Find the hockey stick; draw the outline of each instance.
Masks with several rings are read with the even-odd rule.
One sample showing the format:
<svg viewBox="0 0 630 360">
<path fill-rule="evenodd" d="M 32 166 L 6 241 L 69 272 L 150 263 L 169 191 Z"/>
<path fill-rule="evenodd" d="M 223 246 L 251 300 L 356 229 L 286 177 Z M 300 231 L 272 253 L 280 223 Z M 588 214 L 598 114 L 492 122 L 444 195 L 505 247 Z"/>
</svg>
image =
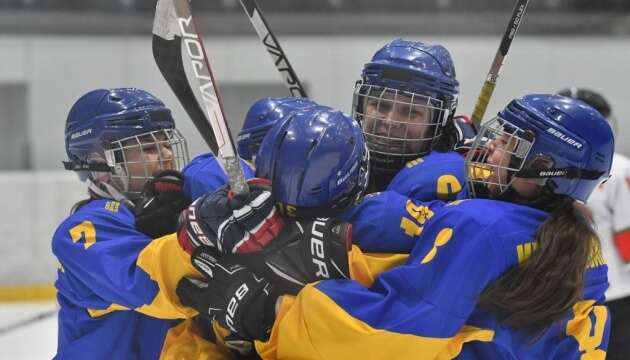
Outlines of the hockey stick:
<svg viewBox="0 0 630 360">
<path fill-rule="evenodd" d="M 14 331 L 37 322 L 50 318 L 58 313 L 59 309 L 55 309 L 53 310 L 49 310 L 30 317 L 2 327 L 0 327 L 0 336 L 3 336 Z"/>
<path fill-rule="evenodd" d="M 214 138 L 215 153 L 228 177 L 231 189 L 237 196 L 247 194 L 249 189 L 245 180 L 238 155 L 226 119 L 220 94 L 210 67 L 202 40 L 191 12 L 188 0 L 158 0 L 154 23 L 154 45 L 156 44 L 156 36 L 167 41 L 179 40 L 179 44 L 167 43 L 157 39 L 157 50 L 154 46 L 154 57 L 158 66 L 162 64 L 164 76 L 171 87 L 189 113 L 195 114 L 191 118 L 204 138 L 209 138 L 210 133 Z M 186 76 L 181 58 L 181 50 L 183 42 L 193 74 L 197 80 L 198 86 L 191 87 Z M 195 94 L 203 101 L 203 105 L 198 104 L 195 98 Z M 211 140 L 205 139 L 212 149 Z M 202 110 L 200 115 L 198 111 L 198 106 Z M 205 126 L 209 122 L 210 130 Z M 173 53 L 179 49 L 179 54 Z"/>
<path fill-rule="evenodd" d="M 182 41 L 178 30 L 173 5 L 168 1 L 161 0 L 157 2 L 153 28 L 152 50 L 154 59 L 161 73 L 178 99 L 206 143 L 214 154 L 217 154 L 218 147 L 213 135 L 211 127 L 195 97 L 188 80 L 184 69 L 181 48 Z"/>
<path fill-rule="evenodd" d="M 272 59 L 276 68 L 281 76 L 291 96 L 308 97 L 287 57 L 279 43 L 269 27 L 259 6 L 255 0 L 240 0 L 241 3 L 249 19 L 256 31 L 262 43 L 266 48 Z"/>
<path fill-rule="evenodd" d="M 485 113 L 499 76 L 509 49 L 519 27 L 526 10 L 529 0 L 518 0 L 514 8 L 509 22 L 487 76 L 477 100 L 471 119 L 473 123 L 479 125 Z"/>
</svg>

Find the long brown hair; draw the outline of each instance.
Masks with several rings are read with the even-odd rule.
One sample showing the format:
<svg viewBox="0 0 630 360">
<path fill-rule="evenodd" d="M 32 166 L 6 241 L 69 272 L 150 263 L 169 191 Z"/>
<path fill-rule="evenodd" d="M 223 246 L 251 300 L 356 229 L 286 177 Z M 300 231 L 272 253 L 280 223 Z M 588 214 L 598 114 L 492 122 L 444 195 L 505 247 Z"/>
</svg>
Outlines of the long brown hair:
<svg viewBox="0 0 630 360">
<path fill-rule="evenodd" d="M 550 215 L 537 231 L 535 241 L 537 245 L 530 258 L 506 272 L 496 281 L 483 291 L 479 300 L 479 306 L 495 313 L 503 324 L 516 328 L 525 329 L 530 332 L 536 332 L 542 330 L 561 318 L 581 298 L 584 282 L 584 273 L 593 256 L 598 256 L 599 240 L 583 210 L 571 198 L 563 198 L 558 201 Z"/>
</svg>

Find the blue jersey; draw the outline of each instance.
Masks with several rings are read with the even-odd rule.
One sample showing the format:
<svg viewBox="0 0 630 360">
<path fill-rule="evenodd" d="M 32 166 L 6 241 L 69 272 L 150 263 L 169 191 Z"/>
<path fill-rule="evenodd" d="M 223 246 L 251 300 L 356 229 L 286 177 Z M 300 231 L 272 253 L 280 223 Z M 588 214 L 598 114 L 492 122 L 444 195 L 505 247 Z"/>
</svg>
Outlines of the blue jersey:
<svg viewBox="0 0 630 360">
<path fill-rule="evenodd" d="M 386 190 L 397 192 L 408 197 L 413 200 L 425 201 L 438 200 L 449 201 L 466 198 L 466 181 L 464 160 L 463 156 L 458 153 L 453 151 L 447 152 L 441 152 L 433 151 L 421 158 L 408 162 L 404 168 L 397 173 L 388 186 Z"/>
<path fill-rule="evenodd" d="M 409 162 L 391 181 L 386 191 L 367 195 L 361 203 L 340 216 L 341 219 L 353 225 L 353 240 L 364 252 L 409 253 L 422 229 L 424 222 L 443 206 L 445 201 L 467 198 L 464 158 L 456 152 L 439 152 L 433 151 L 426 156 Z"/>
<path fill-rule="evenodd" d="M 227 176 L 221 167 L 217 159 L 212 153 L 196 156 L 182 171 L 184 178 L 184 193 L 194 200 L 207 193 L 214 191 L 228 182 Z M 246 179 L 254 177 L 254 172 L 246 161 L 241 160 L 241 165 Z"/>
<path fill-rule="evenodd" d="M 283 298 L 269 341 L 255 344 L 264 358 L 288 358 L 315 359 L 348 358 L 377 359 L 391 358 L 530 359 L 578 359 L 587 357 L 602 358 L 606 351 L 610 324 L 607 309 L 601 305 L 607 285 L 606 268 L 601 255 L 595 257 L 586 274 L 583 300 L 577 303 L 561 322 L 553 325 L 538 337 L 532 338 L 521 332 L 499 324 L 493 315 L 478 308 L 476 302 L 483 290 L 511 268 L 526 260 L 537 246 L 533 241 L 537 228 L 549 216 L 546 212 L 511 203 L 487 200 L 465 200 L 451 203 L 426 222 L 421 235 L 405 264 L 381 273 L 369 288 L 351 280 L 330 280 L 308 285 L 294 298 Z"/>
<path fill-rule="evenodd" d="M 192 346 L 191 351 L 203 351 L 207 354 L 218 354 L 213 344 L 203 344 L 201 337 L 191 331 L 192 327 L 178 320 L 193 317 L 196 313 L 180 304 L 175 291 L 177 283 L 183 276 L 199 276 L 190 263 L 190 257 L 180 249 L 176 236 L 170 235 L 154 240 L 136 230 L 134 214 L 124 204 L 109 200 L 93 200 L 81 207 L 58 227 L 52 240 L 52 249 L 60 264 L 56 286 L 59 305 L 58 358 L 67 359 L 137 359 L 156 359 L 178 350 L 173 343 L 174 339 Z"/>
<path fill-rule="evenodd" d="M 363 252 L 390 253 L 410 253 L 426 221 L 433 216 L 435 212 L 446 204 L 441 201 L 433 201 L 423 202 L 411 200 L 405 196 L 393 191 L 383 192 L 366 195 L 362 202 L 340 215 L 340 219 L 352 224 L 352 235 L 353 241 Z"/>
</svg>

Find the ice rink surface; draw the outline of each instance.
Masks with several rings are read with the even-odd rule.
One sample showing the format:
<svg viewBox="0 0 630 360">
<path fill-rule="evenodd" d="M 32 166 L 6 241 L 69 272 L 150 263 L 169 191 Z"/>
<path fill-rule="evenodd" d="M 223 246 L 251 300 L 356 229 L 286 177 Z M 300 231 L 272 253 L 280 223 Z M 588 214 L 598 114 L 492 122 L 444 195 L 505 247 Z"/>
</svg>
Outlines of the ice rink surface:
<svg viewBox="0 0 630 360">
<path fill-rule="evenodd" d="M 56 352 L 57 342 L 57 321 L 56 302 L 39 302 L 35 303 L 0 303 L 0 359 L 17 359 L 21 360 L 40 359 L 52 359 Z"/>
</svg>

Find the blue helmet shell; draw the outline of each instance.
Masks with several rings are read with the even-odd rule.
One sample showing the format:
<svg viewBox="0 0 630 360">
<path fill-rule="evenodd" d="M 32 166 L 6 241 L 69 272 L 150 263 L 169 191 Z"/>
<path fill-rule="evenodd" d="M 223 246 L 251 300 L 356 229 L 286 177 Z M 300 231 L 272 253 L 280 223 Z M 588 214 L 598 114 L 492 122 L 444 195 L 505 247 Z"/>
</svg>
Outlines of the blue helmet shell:
<svg viewBox="0 0 630 360">
<path fill-rule="evenodd" d="M 88 162 L 89 155 L 95 153 L 102 154 L 111 142 L 132 136 L 163 129 L 173 129 L 175 124 L 170 111 L 159 99 L 146 91 L 134 88 L 119 88 L 115 89 L 101 89 L 90 91 L 78 99 L 72 107 L 67 118 L 65 129 L 65 146 L 67 155 L 71 162 L 84 163 Z"/>
<path fill-rule="evenodd" d="M 369 156 L 360 125 L 346 114 L 324 106 L 318 106 L 294 112 L 275 124 L 263 140 L 256 162 L 256 176 L 272 179 L 272 193 L 277 202 L 300 209 L 342 209 L 352 204 L 361 197 L 367 185 Z"/>
<path fill-rule="evenodd" d="M 278 98 L 270 97 L 266 97 L 255 102 L 250 108 L 246 116 L 241 130 L 238 135 L 237 143 L 239 155 L 244 159 L 251 161 L 256 154 L 264 137 L 271 127 L 280 119 L 286 116 L 293 111 L 304 109 L 318 105 L 307 98 L 297 97 L 282 97 Z"/>
<path fill-rule="evenodd" d="M 424 95 L 438 99 L 444 102 L 444 108 L 449 109 L 453 115 L 456 107 L 459 90 L 459 83 L 456 77 L 454 64 L 451 56 L 447 49 L 440 45 L 436 45 L 399 39 L 395 39 L 376 52 L 370 62 L 366 63 L 362 72 L 362 79 L 365 84 L 381 86 Z"/>
<path fill-rule="evenodd" d="M 602 173 L 597 179 L 557 177 L 550 178 L 551 188 L 555 194 L 565 195 L 585 203 L 591 193 L 601 182 L 609 177 L 614 150 L 614 138 L 612 130 L 606 119 L 594 108 L 579 100 L 557 95 L 546 95 L 534 94 L 513 100 L 499 113 L 499 117 L 516 126 L 533 133 L 535 139 L 525 164 L 534 157 L 542 155 L 549 157 L 553 162 L 553 168 L 571 168 L 584 169 Z"/>
</svg>

